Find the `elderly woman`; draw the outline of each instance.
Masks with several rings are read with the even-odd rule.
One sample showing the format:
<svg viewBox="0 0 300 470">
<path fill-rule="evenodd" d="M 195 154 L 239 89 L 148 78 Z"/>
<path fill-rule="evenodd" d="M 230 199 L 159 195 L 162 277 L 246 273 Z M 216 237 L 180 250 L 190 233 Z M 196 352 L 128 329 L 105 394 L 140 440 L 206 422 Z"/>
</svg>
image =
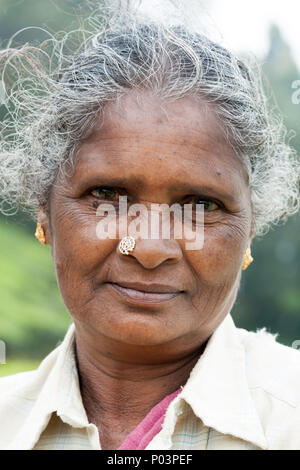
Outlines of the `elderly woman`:
<svg viewBox="0 0 300 470">
<path fill-rule="evenodd" d="M 252 261 L 250 247 L 254 236 L 265 234 L 270 226 L 296 212 L 299 206 L 299 164 L 293 152 L 285 143 L 283 126 L 268 113 L 260 82 L 246 64 L 206 37 L 181 26 L 164 26 L 155 22 L 147 24 L 129 20 L 109 25 L 87 37 L 81 50 L 58 61 L 58 68 L 46 67 L 44 57 L 54 58 L 28 46 L 2 51 L 3 76 L 11 70 L 19 74 L 9 95 L 14 107 L 2 128 L 0 181 L 3 204 L 26 207 L 36 214 L 38 224 L 36 235 L 40 242 L 50 246 L 60 292 L 73 321 L 63 341 L 41 364 L 37 370 L 0 379 L 0 446 L 6 449 L 300 449 L 300 356 L 298 351 L 278 344 L 272 335 L 264 332 L 253 333 L 236 327 L 229 313 L 236 299 L 243 271 Z M 143 237 L 124 232 L 114 237 L 99 237 L 99 223 L 107 219 L 107 212 L 98 210 L 105 203 L 114 209 L 117 228 L 132 220 L 131 206 L 138 204 L 151 211 L 153 205 L 191 207 L 189 223 L 205 239 L 200 248 L 190 249 L 184 231 L 181 237 L 174 237 L 175 215 L 171 222 L 171 237 Z M 120 196 L 126 197 L 128 212 L 120 214 Z"/>
</svg>

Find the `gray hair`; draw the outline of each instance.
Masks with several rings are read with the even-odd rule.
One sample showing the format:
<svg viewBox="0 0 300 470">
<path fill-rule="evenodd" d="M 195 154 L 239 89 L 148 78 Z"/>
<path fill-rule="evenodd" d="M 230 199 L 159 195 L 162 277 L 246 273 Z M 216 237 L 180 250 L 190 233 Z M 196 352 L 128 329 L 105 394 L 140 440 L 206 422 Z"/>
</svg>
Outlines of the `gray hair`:
<svg viewBox="0 0 300 470">
<path fill-rule="evenodd" d="M 8 96 L 8 114 L 1 125 L 0 158 L 0 194 L 2 198 L 2 213 L 20 207 L 28 209 L 35 213 L 38 205 L 46 203 L 51 189 L 59 172 L 66 171 L 66 162 L 73 164 L 77 146 L 91 128 L 107 103 L 114 101 L 131 90 L 149 90 L 166 100 L 174 100 L 187 96 L 199 97 L 211 106 L 222 123 L 227 140 L 243 162 L 248 173 L 256 236 L 267 232 L 271 225 L 283 220 L 299 210 L 299 162 L 295 153 L 286 142 L 287 134 L 280 118 L 269 111 L 261 80 L 251 67 L 201 33 L 190 29 L 183 25 L 167 25 L 157 21 L 141 22 L 137 16 L 127 14 L 119 21 L 103 21 L 103 16 L 97 21 L 95 16 L 88 21 L 89 28 L 81 28 L 82 40 L 72 51 L 68 50 L 68 41 L 72 44 L 70 32 L 63 37 L 53 36 L 38 47 L 27 45 L 17 48 L 8 48 L 0 52 L 0 65 Z"/>
</svg>

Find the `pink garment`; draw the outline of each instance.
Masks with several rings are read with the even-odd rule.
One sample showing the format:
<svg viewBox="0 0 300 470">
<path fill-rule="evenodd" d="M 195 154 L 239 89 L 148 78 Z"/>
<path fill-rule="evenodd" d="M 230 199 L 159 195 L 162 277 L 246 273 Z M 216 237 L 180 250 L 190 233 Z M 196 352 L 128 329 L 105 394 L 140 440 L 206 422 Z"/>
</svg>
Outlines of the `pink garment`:
<svg viewBox="0 0 300 470">
<path fill-rule="evenodd" d="M 144 450 L 157 433 L 161 430 L 163 422 L 165 417 L 165 413 L 168 407 L 171 402 L 178 394 L 182 390 L 180 388 L 168 396 L 167 396 L 152 408 L 146 416 L 140 423 L 126 438 L 122 444 L 117 450 Z"/>
</svg>

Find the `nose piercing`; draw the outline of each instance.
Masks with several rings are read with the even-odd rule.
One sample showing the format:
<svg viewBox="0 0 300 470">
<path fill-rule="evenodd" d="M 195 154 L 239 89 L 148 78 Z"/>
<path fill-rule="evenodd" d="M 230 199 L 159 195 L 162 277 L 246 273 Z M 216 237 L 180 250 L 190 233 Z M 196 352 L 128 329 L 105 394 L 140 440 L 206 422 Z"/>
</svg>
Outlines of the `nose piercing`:
<svg viewBox="0 0 300 470">
<path fill-rule="evenodd" d="M 119 248 L 120 252 L 124 255 L 129 255 L 129 252 L 132 252 L 135 247 L 136 241 L 135 243 L 135 239 L 131 236 L 126 236 L 120 241 Z"/>
</svg>

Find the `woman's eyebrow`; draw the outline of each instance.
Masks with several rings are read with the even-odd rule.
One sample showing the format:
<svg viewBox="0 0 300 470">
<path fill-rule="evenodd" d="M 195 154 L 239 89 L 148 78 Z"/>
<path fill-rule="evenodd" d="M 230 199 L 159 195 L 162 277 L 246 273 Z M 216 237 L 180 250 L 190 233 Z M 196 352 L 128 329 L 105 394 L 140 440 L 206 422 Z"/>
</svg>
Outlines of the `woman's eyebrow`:
<svg viewBox="0 0 300 470">
<path fill-rule="evenodd" d="M 189 194 L 196 194 L 208 196 L 217 198 L 221 200 L 225 200 L 230 203 L 234 203 L 237 202 L 237 197 L 234 191 L 227 190 L 223 189 L 217 189 L 216 187 L 205 184 L 196 184 L 184 183 L 180 183 L 175 186 L 171 187 L 175 191 L 183 191 Z"/>
<path fill-rule="evenodd" d="M 237 201 L 236 193 L 233 191 L 223 189 L 221 190 L 216 188 L 216 187 L 205 184 L 194 184 L 183 182 L 179 182 L 176 184 L 172 184 L 169 191 L 175 193 L 184 192 L 187 194 L 196 194 L 209 196 L 228 201 L 229 203 L 233 203 Z M 98 185 L 116 186 L 123 187 L 129 186 L 142 187 L 146 184 L 143 178 L 137 176 L 129 177 L 110 177 L 104 174 L 102 175 L 94 175 L 82 182 L 85 187 L 88 183 L 89 186 Z"/>
<path fill-rule="evenodd" d="M 82 178 L 79 182 L 79 187 L 84 188 L 88 186 L 97 186 L 95 185 L 104 186 L 116 186 L 123 187 L 131 185 L 134 186 L 143 186 L 145 183 L 144 179 L 136 176 L 127 178 L 125 177 L 111 177 L 106 174 L 93 174 Z"/>
</svg>

